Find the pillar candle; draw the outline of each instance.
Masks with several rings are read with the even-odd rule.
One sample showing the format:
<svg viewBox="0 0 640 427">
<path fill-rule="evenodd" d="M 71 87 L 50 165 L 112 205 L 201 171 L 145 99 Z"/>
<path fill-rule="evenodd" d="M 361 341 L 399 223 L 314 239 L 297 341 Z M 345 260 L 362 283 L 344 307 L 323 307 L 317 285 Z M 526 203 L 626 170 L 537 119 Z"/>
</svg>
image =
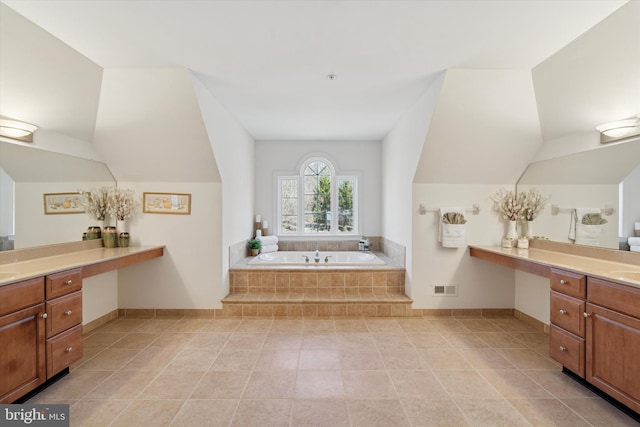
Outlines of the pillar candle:
<svg viewBox="0 0 640 427">
<path fill-rule="evenodd" d="M 262 230 L 258 229 L 257 231 L 256 229 L 256 238 L 259 237 L 263 236 L 262 235 Z"/>
<path fill-rule="evenodd" d="M 266 220 L 262 222 L 262 228 L 263 228 L 267 229 L 268 227 L 268 220 L 267 222 Z"/>
<path fill-rule="evenodd" d="M 262 215 L 258 214 L 255 217 L 255 222 L 257 223 L 261 222 L 261 216 Z"/>
</svg>

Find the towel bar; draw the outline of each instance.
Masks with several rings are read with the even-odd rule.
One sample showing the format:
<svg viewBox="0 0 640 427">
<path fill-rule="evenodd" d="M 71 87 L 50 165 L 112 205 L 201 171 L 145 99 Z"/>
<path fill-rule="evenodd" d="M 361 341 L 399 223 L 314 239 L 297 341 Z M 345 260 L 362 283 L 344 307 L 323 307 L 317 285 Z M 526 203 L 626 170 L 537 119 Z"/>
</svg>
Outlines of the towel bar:
<svg viewBox="0 0 640 427">
<path fill-rule="evenodd" d="M 426 212 L 439 212 L 439 208 L 426 208 L 423 204 L 419 204 L 419 214 L 422 215 L 426 214 Z M 480 211 L 480 208 L 478 204 L 474 204 L 473 203 L 472 208 L 467 208 L 466 207 L 465 212 L 469 212 L 473 214 L 474 215 L 478 215 Z"/>
<path fill-rule="evenodd" d="M 560 213 L 569 213 L 573 212 L 576 208 L 561 208 L 557 205 L 551 205 L 551 215 L 557 215 Z M 607 204 L 605 207 L 601 209 L 601 211 L 604 215 L 609 216 L 613 215 L 616 211 L 615 208 L 611 207 Z"/>
</svg>

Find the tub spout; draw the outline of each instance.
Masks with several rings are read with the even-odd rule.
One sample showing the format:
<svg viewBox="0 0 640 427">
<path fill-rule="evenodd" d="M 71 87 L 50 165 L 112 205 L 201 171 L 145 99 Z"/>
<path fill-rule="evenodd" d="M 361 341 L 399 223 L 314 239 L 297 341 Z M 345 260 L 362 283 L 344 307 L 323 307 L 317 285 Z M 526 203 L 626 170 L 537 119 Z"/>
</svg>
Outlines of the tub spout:
<svg viewBox="0 0 640 427">
<path fill-rule="evenodd" d="M 309 260 L 308 256 L 304 255 L 301 256 L 304 258 L 305 258 L 305 262 L 307 262 L 308 264 Z"/>
<path fill-rule="evenodd" d="M 320 259 L 319 250 L 316 250 L 314 258 L 314 261 L 317 263 L 319 263 Z"/>
<path fill-rule="evenodd" d="M 325 263 L 328 263 L 329 262 L 329 258 L 331 258 L 331 256 L 326 256 L 324 260 Z"/>
</svg>

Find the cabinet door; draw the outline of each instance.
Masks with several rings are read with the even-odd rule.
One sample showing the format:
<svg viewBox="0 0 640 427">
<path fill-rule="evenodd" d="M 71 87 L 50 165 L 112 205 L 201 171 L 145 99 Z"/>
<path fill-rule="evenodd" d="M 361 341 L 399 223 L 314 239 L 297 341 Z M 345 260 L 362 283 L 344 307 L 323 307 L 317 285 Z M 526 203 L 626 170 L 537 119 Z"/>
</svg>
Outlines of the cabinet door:
<svg viewBox="0 0 640 427">
<path fill-rule="evenodd" d="M 586 380 L 635 411 L 640 413 L 640 364 L 638 360 L 640 353 L 640 319 L 621 314 L 587 302 L 586 310 L 589 316 L 586 327 L 587 331 Z"/>
<path fill-rule="evenodd" d="M 44 313 L 44 303 L 4 316 L 0 318 L 0 370 L 0 403 L 11 403 L 45 382 L 46 378 L 45 339 L 45 320 L 41 317 Z"/>
</svg>

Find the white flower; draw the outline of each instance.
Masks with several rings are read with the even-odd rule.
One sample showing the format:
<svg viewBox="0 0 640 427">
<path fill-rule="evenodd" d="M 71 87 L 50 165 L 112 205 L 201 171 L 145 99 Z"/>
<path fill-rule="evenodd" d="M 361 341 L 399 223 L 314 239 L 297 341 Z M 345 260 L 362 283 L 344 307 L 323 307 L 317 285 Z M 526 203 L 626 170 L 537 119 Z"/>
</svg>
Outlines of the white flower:
<svg viewBox="0 0 640 427">
<path fill-rule="evenodd" d="M 109 189 L 108 202 L 108 212 L 118 220 L 122 221 L 132 216 L 134 209 L 134 191 L 129 189 L 124 189 L 117 187 L 112 187 Z"/>
<path fill-rule="evenodd" d="M 494 203 L 494 210 L 504 218 L 513 221 L 524 218 L 524 212 L 522 203 L 513 191 L 508 191 L 504 189 L 500 189 L 491 199 Z"/>
<path fill-rule="evenodd" d="M 88 192 L 80 192 L 87 195 L 84 203 L 85 211 L 96 220 L 103 221 L 108 213 L 108 201 L 109 187 L 101 187 Z"/>
</svg>

